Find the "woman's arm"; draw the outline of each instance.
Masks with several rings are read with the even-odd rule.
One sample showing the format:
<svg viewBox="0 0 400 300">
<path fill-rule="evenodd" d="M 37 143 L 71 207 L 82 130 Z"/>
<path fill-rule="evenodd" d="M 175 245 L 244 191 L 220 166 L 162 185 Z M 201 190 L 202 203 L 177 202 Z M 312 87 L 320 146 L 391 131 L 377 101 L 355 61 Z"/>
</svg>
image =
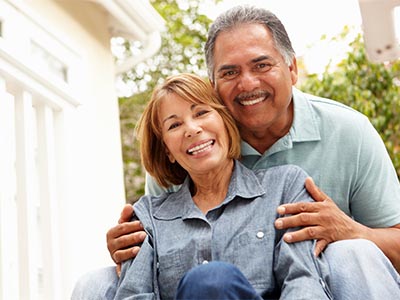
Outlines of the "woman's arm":
<svg viewBox="0 0 400 300">
<path fill-rule="evenodd" d="M 328 268 L 323 266 L 324 262 L 319 258 L 314 255 L 314 250 L 315 242 L 312 240 L 289 244 L 284 241 L 283 237 L 286 232 L 298 230 L 298 227 L 286 230 L 282 230 L 278 232 L 279 239 L 275 247 L 274 256 L 274 271 L 277 281 L 281 288 L 281 299 L 332 299 L 328 289 L 324 281 L 325 275 L 322 270 L 328 270 Z M 285 179 L 285 189 L 283 203 L 309 202 L 313 201 L 303 185 L 307 174 L 299 168 L 295 167 Z"/>
<path fill-rule="evenodd" d="M 115 298 L 115 300 L 124 299 L 155 299 L 154 286 L 154 269 L 153 271 L 154 254 L 153 247 L 149 241 L 149 237 L 146 237 L 135 259 L 131 259 L 122 263 L 121 274 L 119 284 Z"/>
<path fill-rule="evenodd" d="M 314 241 L 306 241 L 292 244 L 288 244 L 281 239 L 275 249 L 274 271 L 277 281 L 281 288 L 281 299 L 302 299 L 306 300 L 311 299 L 332 299 L 327 285 L 324 279 L 329 274 L 324 274 L 324 270 L 328 270 L 324 261 L 314 256 L 313 251 Z"/>
</svg>

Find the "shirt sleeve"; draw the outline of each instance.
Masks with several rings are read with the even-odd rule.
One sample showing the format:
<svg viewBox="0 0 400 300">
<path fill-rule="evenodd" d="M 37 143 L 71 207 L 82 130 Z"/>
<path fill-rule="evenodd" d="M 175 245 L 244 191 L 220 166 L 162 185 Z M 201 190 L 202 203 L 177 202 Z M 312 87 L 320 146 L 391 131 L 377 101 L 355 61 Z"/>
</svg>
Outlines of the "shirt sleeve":
<svg viewBox="0 0 400 300">
<path fill-rule="evenodd" d="M 362 134 L 361 144 L 359 145 L 358 166 L 355 183 L 354 181 L 353 185 L 350 205 L 351 213 L 355 220 L 369 227 L 388 227 L 400 224 L 400 184 L 395 170 L 382 139 L 370 122 L 366 118 Z"/>
<path fill-rule="evenodd" d="M 142 196 L 134 205 L 136 214 L 133 218 L 136 220 L 138 219 L 142 222 L 147 234 L 146 238 L 142 244 L 140 250 L 135 258 L 134 258 L 122 263 L 119 283 L 116 295 L 114 299 L 116 300 L 125 299 L 134 300 L 154 299 L 158 298 L 158 287 L 155 285 L 157 273 L 155 263 L 155 259 L 156 253 L 153 242 L 154 236 L 151 220 L 152 216 L 151 212 L 152 208 L 151 204 L 153 197 L 147 196 Z"/>
<path fill-rule="evenodd" d="M 323 279 L 324 277 L 319 266 L 322 262 L 315 257 L 313 253 L 315 241 L 310 240 L 289 244 L 285 242 L 282 238 L 284 231 L 282 231 L 274 252 L 274 271 L 277 281 L 281 288 L 281 299 L 330 299 L 330 293 Z M 304 171 L 297 167 L 293 167 L 292 171 L 286 179 L 285 191 L 283 202 L 288 203 L 309 201 L 313 201 L 304 187 L 304 182 L 307 175 Z M 292 228 L 286 231 L 294 231 L 300 228 Z"/>
<path fill-rule="evenodd" d="M 299 300 L 318 299 L 331 299 L 331 294 L 327 285 L 323 279 L 325 276 L 321 272 L 321 265 L 327 263 L 315 257 L 312 250 L 314 247 L 315 241 L 307 241 L 288 244 L 282 240 L 280 240 L 277 245 L 275 251 L 274 270 L 277 281 L 281 288 L 281 295 L 280 299 L 295 299 Z M 325 266 L 325 269 L 330 269 Z"/>
<path fill-rule="evenodd" d="M 155 299 L 155 296 L 153 282 L 153 264 L 154 254 L 153 249 L 149 241 L 149 237 L 146 237 L 145 241 L 144 241 L 138 254 L 135 259 L 131 259 L 122 263 L 121 276 L 120 275 L 119 285 L 114 300 L 134 300 Z"/>
</svg>

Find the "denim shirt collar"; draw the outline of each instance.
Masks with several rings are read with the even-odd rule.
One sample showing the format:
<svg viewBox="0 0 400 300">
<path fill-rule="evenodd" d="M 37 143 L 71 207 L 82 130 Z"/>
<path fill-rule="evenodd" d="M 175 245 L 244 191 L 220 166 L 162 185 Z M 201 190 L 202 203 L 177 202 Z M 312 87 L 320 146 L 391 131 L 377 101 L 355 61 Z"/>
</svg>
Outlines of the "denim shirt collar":
<svg viewBox="0 0 400 300">
<path fill-rule="evenodd" d="M 169 220 L 179 218 L 204 218 L 204 214 L 200 210 L 194 203 L 190 191 L 190 178 L 187 177 L 179 190 L 175 193 L 171 193 L 168 197 L 152 215 L 157 219 Z M 235 165 L 229 185 L 227 195 L 223 202 L 217 207 L 220 207 L 227 204 L 237 197 L 251 200 L 264 194 L 265 192 L 254 172 L 245 167 L 241 162 L 235 160 Z"/>
</svg>

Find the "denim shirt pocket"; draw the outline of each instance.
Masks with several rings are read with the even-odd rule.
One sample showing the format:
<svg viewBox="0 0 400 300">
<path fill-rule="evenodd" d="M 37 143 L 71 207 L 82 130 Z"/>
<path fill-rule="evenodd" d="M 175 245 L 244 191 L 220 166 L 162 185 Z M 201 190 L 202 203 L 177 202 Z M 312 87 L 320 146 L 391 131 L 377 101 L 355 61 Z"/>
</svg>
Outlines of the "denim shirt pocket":
<svg viewBox="0 0 400 300">
<path fill-rule="evenodd" d="M 194 256 L 189 253 L 185 253 L 185 249 L 180 249 L 173 252 L 169 252 L 158 256 L 158 277 L 161 297 L 162 299 L 173 298 L 175 294 L 178 284 L 180 280 L 184 275 L 191 267 L 191 262 L 188 261 L 188 257 Z"/>
<path fill-rule="evenodd" d="M 275 286 L 275 280 L 273 274 L 273 266 L 274 240 L 275 240 L 274 231 L 269 228 L 248 228 L 243 232 L 234 238 L 234 244 L 235 250 L 234 263 L 244 274 L 254 288 L 259 289 L 268 290 Z"/>
</svg>

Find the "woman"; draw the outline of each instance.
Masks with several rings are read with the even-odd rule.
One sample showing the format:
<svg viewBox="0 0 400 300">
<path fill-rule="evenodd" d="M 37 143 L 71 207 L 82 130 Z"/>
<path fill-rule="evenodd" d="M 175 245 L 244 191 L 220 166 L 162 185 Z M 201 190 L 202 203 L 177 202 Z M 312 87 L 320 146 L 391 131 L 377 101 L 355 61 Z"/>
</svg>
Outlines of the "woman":
<svg viewBox="0 0 400 300">
<path fill-rule="evenodd" d="M 276 207 L 285 202 L 302 201 L 311 199 L 303 187 L 306 174 L 296 166 L 282 166 L 265 170 L 251 171 L 236 160 L 240 157 L 239 134 L 232 117 L 219 102 L 210 85 L 195 75 L 183 74 L 168 78 L 161 86 L 156 88 L 138 124 L 138 136 L 141 142 L 142 161 L 147 171 L 163 186 L 183 184 L 176 193 L 166 193 L 158 197 L 144 196 L 134 205 L 135 213 L 142 223 L 148 235 L 135 259 L 123 264 L 119 288 L 115 299 L 129 299 L 216 298 L 225 297 L 219 291 L 230 293 L 229 299 L 257 298 L 312 299 L 330 299 L 320 276 L 319 266 L 323 262 L 313 256 L 313 242 L 309 241 L 289 245 L 282 241 L 283 231 L 275 230 Z"/>
</svg>

